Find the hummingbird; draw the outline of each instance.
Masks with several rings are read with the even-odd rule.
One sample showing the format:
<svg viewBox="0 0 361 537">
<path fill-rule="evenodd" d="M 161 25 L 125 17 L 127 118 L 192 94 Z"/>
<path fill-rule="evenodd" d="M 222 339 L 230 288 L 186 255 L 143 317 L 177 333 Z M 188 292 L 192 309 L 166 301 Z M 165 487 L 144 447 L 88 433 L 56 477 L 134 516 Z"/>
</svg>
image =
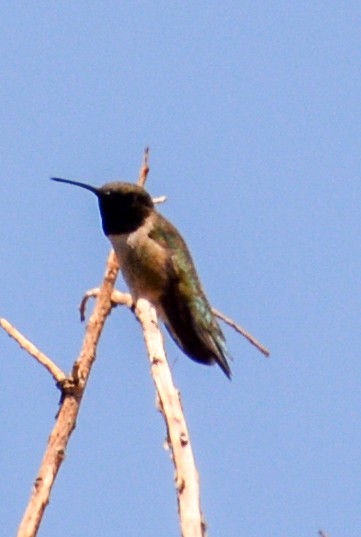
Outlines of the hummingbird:
<svg viewBox="0 0 361 537">
<path fill-rule="evenodd" d="M 76 181 L 53 177 L 52 180 L 77 186 L 92 192 L 97 197 L 102 223 L 103 232 L 110 241 L 120 264 L 122 273 L 134 301 L 140 298 L 145 298 L 153 305 L 172 338 L 182 351 L 193 360 L 206 365 L 217 364 L 230 380 L 231 375 L 225 339 L 198 277 L 197 272 L 187 245 L 175 226 L 157 211 L 150 195 L 142 186 L 124 182 L 111 182 L 98 187 Z"/>
</svg>

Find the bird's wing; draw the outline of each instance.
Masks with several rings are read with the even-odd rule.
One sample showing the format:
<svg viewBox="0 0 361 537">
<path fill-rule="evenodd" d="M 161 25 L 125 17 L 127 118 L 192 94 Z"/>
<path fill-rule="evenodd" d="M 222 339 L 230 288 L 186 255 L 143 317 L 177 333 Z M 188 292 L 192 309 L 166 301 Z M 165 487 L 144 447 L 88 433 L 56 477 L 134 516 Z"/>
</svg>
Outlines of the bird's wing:
<svg viewBox="0 0 361 537">
<path fill-rule="evenodd" d="M 156 225 L 150 232 L 148 236 L 169 252 L 167 268 L 168 274 L 168 287 L 165 291 L 161 302 L 165 313 L 165 321 L 170 334 L 176 342 L 189 356 L 197 361 L 208 363 L 217 362 L 229 378 L 231 373 L 227 360 L 228 357 L 224 337 L 204 292 L 196 271 L 191 255 L 185 242 L 174 226 L 160 215 Z"/>
</svg>

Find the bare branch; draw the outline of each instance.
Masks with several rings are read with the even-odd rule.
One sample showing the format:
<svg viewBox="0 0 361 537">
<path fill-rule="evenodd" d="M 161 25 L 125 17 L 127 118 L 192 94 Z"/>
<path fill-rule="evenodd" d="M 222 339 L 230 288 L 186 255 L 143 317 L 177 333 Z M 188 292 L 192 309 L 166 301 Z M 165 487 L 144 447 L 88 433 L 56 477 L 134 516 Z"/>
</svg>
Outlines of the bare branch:
<svg viewBox="0 0 361 537">
<path fill-rule="evenodd" d="M 89 320 L 82 348 L 78 359 L 73 368 L 73 377 L 61 383 L 63 397 L 54 428 L 50 435 L 47 448 L 40 467 L 29 502 L 18 530 L 17 537 L 35 537 L 41 522 L 43 514 L 48 503 L 52 487 L 64 457 L 71 434 L 75 427 L 77 417 L 85 387 L 95 358 L 96 348 L 106 319 L 110 312 L 112 307 L 110 298 L 118 272 L 119 266 L 113 252 L 111 252 L 108 261 L 104 279 L 92 314 Z"/>
<path fill-rule="evenodd" d="M 165 353 L 163 339 L 159 329 L 155 311 L 148 301 L 139 298 L 135 308 L 135 314 L 141 323 L 150 361 L 153 380 L 156 387 L 160 410 L 165 420 L 167 431 L 167 443 L 171 451 L 176 473 L 175 480 L 179 514 L 182 536 L 187 537 L 206 537 L 206 527 L 201 513 L 200 502 L 199 478 L 193 455 L 188 431 L 181 404 L 179 391 L 174 386 Z M 134 307 L 133 300 L 130 294 L 113 290 L 111 297 L 112 305 L 124 305 L 130 308 Z M 84 316 L 86 303 L 90 297 L 98 297 L 99 289 L 88 290 L 82 301 L 81 310 Z"/>
<path fill-rule="evenodd" d="M 140 298 L 137 302 L 135 312 L 142 326 L 151 366 L 152 375 L 158 396 L 160 409 L 165 419 L 167 430 L 167 441 L 171 451 L 176 473 L 175 480 L 182 537 L 206 537 L 206 526 L 201 512 L 200 499 L 199 476 L 196 468 L 188 430 L 181 404 L 179 391 L 174 386 L 164 350 L 163 338 L 159 329 L 155 310 L 148 301 Z"/>
<path fill-rule="evenodd" d="M 149 147 L 146 147 L 144 151 L 143 161 L 142 165 L 140 169 L 139 176 L 137 183 L 140 186 L 144 187 L 149 171 Z"/>
<path fill-rule="evenodd" d="M 228 317 L 218 310 L 214 308 L 212 308 L 213 313 L 227 324 L 233 328 L 239 333 L 243 336 L 261 352 L 267 357 L 270 355 L 270 351 L 257 341 L 256 338 L 249 333 L 243 328 L 235 322 L 235 321 Z"/>
<path fill-rule="evenodd" d="M 8 334 L 11 337 L 29 354 L 50 372 L 54 379 L 58 383 L 64 381 L 65 377 L 64 373 L 57 365 L 26 338 L 14 327 L 5 319 L 0 319 L 0 325 Z"/>
<path fill-rule="evenodd" d="M 143 161 L 139 172 L 139 175 L 137 183 L 138 185 L 144 187 L 146 182 L 149 171 L 149 155 L 150 151 L 148 146 L 144 151 Z M 165 202 L 167 198 L 167 197 L 163 195 L 155 198 L 153 198 L 153 203 L 156 204 L 160 204 Z"/>
</svg>

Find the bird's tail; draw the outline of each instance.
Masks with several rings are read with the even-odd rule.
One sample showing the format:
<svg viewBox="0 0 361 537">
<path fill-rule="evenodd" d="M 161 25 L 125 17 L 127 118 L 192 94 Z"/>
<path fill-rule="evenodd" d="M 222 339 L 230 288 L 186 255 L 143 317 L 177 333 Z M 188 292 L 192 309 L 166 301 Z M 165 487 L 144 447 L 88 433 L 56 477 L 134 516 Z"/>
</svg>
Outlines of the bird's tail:
<svg viewBox="0 0 361 537">
<path fill-rule="evenodd" d="M 162 310 L 160 314 L 172 338 L 175 342 L 183 351 L 187 355 L 194 361 L 207 365 L 217 363 L 227 377 L 231 380 L 231 370 L 228 361 L 229 358 L 225 342 L 224 336 L 205 298 L 202 301 L 204 311 L 202 316 L 192 314 L 192 309 L 188 307 L 181 299 L 177 300 L 173 293 L 169 293 L 162 301 Z"/>
</svg>

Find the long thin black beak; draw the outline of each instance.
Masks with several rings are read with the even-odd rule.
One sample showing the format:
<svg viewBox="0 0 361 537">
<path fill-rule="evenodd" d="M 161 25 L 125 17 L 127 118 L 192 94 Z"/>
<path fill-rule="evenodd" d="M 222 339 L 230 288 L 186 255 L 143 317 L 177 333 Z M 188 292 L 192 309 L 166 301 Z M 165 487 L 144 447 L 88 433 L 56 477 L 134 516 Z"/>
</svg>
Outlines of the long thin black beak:
<svg viewBox="0 0 361 537">
<path fill-rule="evenodd" d="M 91 185 L 75 181 L 65 179 L 61 178 L 52 177 L 51 180 L 53 180 L 57 182 L 60 182 L 69 184 L 81 187 L 92 192 L 97 196 L 99 197 L 100 191 L 99 193 L 99 189 Z"/>
</svg>

